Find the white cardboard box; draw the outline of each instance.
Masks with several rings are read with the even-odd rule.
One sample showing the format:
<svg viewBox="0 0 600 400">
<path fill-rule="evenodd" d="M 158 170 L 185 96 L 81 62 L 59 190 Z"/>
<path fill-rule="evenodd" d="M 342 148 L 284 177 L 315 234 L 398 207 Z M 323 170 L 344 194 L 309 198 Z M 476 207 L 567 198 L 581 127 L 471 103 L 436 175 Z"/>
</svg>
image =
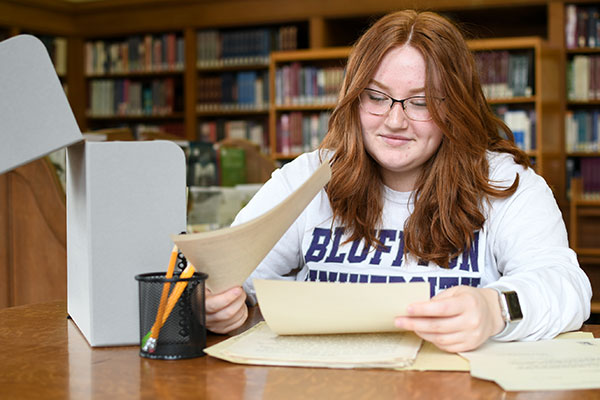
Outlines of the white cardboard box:
<svg viewBox="0 0 600 400">
<path fill-rule="evenodd" d="M 138 285 L 134 275 L 147 272 L 166 272 L 173 243 L 168 235 L 183 232 L 186 226 L 186 206 L 185 157 L 180 147 L 168 141 L 150 141 L 146 142 L 85 142 L 69 147 L 67 154 L 67 210 L 68 312 L 91 346 L 127 345 L 139 343 Z"/>
<path fill-rule="evenodd" d="M 40 40 L 30 35 L 20 35 L 0 42 L 0 174 L 39 158 L 53 151 L 82 140 L 82 136 L 50 58 L 48 52 Z"/>
</svg>

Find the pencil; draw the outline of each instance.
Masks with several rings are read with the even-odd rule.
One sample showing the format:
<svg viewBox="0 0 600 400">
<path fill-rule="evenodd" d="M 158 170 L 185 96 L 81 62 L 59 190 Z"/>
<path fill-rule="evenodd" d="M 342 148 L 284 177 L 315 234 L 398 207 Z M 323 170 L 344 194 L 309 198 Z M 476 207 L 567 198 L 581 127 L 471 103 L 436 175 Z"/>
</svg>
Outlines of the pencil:
<svg viewBox="0 0 600 400">
<path fill-rule="evenodd" d="M 163 286 L 160 301 L 155 320 L 150 332 L 142 339 L 142 346 L 145 351 L 153 352 L 157 338 L 159 334 L 161 323 L 165 308 L 170 287 L 170 282 L 165 282 Z M 178 254 L 178 249 L 176 245 L 173 246 L 165 278 L 168 279 L 172 278 Z M 147 341 L 153 339 L 149 342 Z"/>
<path fill-rule="evenodd" d="M 188 284 L 187 280 L 182 282 L 177 282 L 173 291 L 168 299 L 166 308 L 159 329 L 163 326 L 187 285 Z M 181 274 L 179 279 L 185 279 L 190 277 L 195 273 L 195 269 L 190 262 L 185 269 Z"/>
<path fill-rule="evenodd" d="M 161 318 L 157 317 L 155 321 L 156 329 L 157 333 L 156 337 L 152 337 L 152 329 L 147 333 L 142 341 L 142 350 L 152 353 L 155 351 L 158 335 L 162 327 L 168 318 L 173 309 L 187 285 L 189 282 L 177 282 L 172 292 L 169 296 Z M 180 279 L 185 279 L 191 277 L 196 270 L 190 262 L 180 276 Z"/>
</svg>

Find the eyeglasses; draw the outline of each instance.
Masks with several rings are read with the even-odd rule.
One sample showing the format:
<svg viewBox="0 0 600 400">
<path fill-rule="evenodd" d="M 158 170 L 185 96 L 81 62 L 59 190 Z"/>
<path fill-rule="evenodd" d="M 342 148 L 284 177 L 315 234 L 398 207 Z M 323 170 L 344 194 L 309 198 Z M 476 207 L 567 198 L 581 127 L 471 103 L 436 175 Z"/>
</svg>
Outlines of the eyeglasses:
<svg viewBox="0 0 600 400">
<path fill-rule="evenodd" d="M 428 109 L 426 97 L 421 95 L 417 96 L 412 96 L 401 100 L 395 99 L 384 93 L 375 89 L 365 88 L 359 97 L 360 104 L 363 110 L 373 115 L 382 116 L 388 113 L 393 107 L 395 103 L 400 103 L 407 117 L 412 120 L 417 121 L 430 121 L 432 117 Z M 438 99 L 443 101 L 443 98 Z"/>
</svg>

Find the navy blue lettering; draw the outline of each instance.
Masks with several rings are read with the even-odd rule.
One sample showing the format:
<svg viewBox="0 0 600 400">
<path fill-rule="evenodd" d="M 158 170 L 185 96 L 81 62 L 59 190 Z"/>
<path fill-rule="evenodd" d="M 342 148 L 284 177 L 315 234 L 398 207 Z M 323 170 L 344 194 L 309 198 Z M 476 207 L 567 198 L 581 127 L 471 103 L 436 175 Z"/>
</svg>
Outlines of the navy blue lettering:
<svg viewBox="0 0 600 400">
<path fill-rule="evenodd" d="M 478 254 L 479 248 L 478 244 L 479 238 L 479 232 L 475 232 L 473 242 L 471 248 L 467 250 L 463 253 L 463 257 L 460 269 L 464 271 L 469 271 L 469 260 L 470 262 L 471 271 L 478 272 Z"/>
<path fill-rule="evenodd" d="M 376 250 L 374 255 L 370 262 L 371 265 L 379 265 L 381 261 L 381 256 L 383 252 L 389 253 L 391 250 L 391 246 L 386 246 L 386 242 L 389 240 L 394 240 L 396 236 L 396 230 L 389 230 L 383 229 L 380 230 L 379 239 L 382 245 L 383 246 L 378 246 L 377 250 Z"/>
<path fill-rule="evenodd" d="M 324 282 L 328 281 L 327 280 L 327 272 L 325 271 L 319 271 L 319 281 Z"/>
<path fill-rule="evenodd" d="M 398 238 L 399 245 L 398 246 L 398 251 L 395 259 L 392 263 L 392 266 L 398 266 L 398 267 L 402 266 L 403 259 L 404 253 L 404 248 L 405 244 L 404 239 L 404 233 L 403 231 L 399 231 Z"/>
<path fill-rule="evenodd" d="M 457 286 L 458 286 L 459 282 L 458 277 L 440 277 L 439 280 L 439 289 L 446 289 L 450 287 Z"/>
<path fill-rule="evenodd" d="M 327 282 L 376 283 L 405 283 L 407 278 L 401 276 L 374 275 L 350 273 L 334 272 L 323 270 L 309 270 L 305 280 Z M 430 286 L 430 297 L 435 296 L 437 290 L 442 290 L 459 285 L 468 285 L 472 287 L 479 287 L 481 278 L 475 277 L 442 277 L 430 276 L 426 277 L 418 276 L 412 276 L 409 282 L 428 282 Z"/>
<path fill-rule="evenodd" d="M 322 260 L 326 253 L 327 247 L 331 238 L 331 231 L 327 229 L 319 228 L 315 228 L 313 231 L 313 238 L 311 244 L 308 249 L 305 256 L 305 262 L 317 262 Z"/>
<path fill-rule="evenodd" d="M 336 227 L 334 234 L 334 240 L 331 251 L 330 251 L 329 255 L 325 260 L 325 262 L 335 262 L 339 263 L 343 262 L 346 255 L 346 253 L 340 253 L 338 256 L 337 254 L 339 247 L 344 231 L 344 227 Z"/>
<path fill-rule="evenodd" d="M 458 256 L 452 258 L 449 263 L 449 269 L 454 269 L 457 265 L 458 260 Z"/>
<path fill-rule="evenodd" d="M 365 260 L 368 254 L 370 246 L 366 244 L 366 242 L 362 240 L 355 240 L 352 244 L 350 251 L 348 255 L 348 262 L 353 263 L 359 263 Z M 360 243 L 365 243 L 362 252 L 358 257 L 356 254 Z"/>
<path fill-rule="evenodd" d="M 435 293 L 437 281 L 437 277 L 430 277 L 429 276 L 428 281 L 430 284 L 430 298 L 436 295 L 435 294 Z"/>
</svg>

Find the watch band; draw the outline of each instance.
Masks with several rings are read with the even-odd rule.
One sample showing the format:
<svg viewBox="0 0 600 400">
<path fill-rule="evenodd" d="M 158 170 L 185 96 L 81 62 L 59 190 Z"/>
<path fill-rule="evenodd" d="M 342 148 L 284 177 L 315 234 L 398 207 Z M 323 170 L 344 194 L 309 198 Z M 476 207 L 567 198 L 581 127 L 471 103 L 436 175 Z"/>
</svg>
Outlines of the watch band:
<svg viewBox="0 0 600 400">
<path fill-rule="evenodd" d="M 494 336 L 501 337 L 506 335 L 512 331 L 523 317 L 517 293 L 514 291 L 504 291 L 494 288 L 498 293 L 498 298 L 503 319 L 505 322 L 505 328 L 498 334 Z"/>
</svg>

